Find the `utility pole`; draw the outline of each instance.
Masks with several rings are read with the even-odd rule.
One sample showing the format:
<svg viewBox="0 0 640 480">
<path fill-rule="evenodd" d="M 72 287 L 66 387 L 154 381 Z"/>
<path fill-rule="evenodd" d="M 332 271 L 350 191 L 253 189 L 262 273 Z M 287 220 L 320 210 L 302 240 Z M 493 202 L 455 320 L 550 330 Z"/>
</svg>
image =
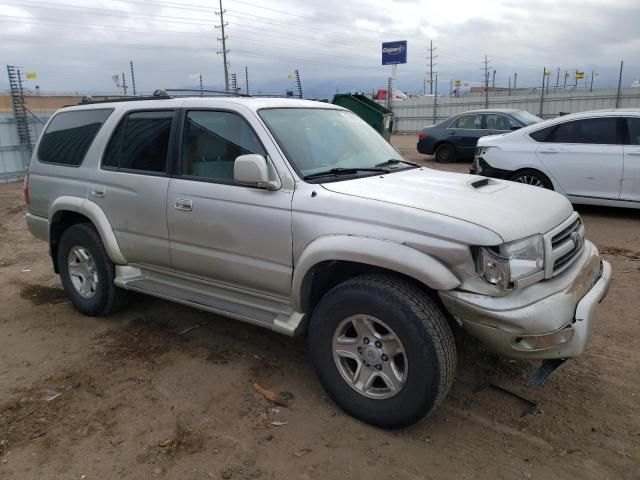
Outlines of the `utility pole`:
<svg viewBox="0 0 640 480">
<path fill-rule="evenodd" d="M 485 53 L 484 60 L 484 77 L 485 89 L 484 87 L 485 93 L 485 109 L 488 109 L 488 102 L 489 104 L 488 97 L 489 75 L 489 65 L 490 61 L 487 59 L 487 55 Z"/>
<path fill-rule="evenodd" d="M 249 87 L 248 72 L 248 68 L 249 67 L 245 66 L 245 88 L 246 86 L 245 93 L 247 95 L 249 95 Z"/>
<path fill-rule="evenodd" d="M 592 72 L 591 77 L 590 92 L 592 92 L 593 91 L 594 77 L 598 75 L 599 74 L 593 71 Z"/>
<path fill-rule="evenodd" d="M 221 41 L 222 45 L 222 51 L 218 51 L 217 54 L 222 54 L 223 56 L 224 69 L 225 85 L 225 91 L 229 91 L 229 75 L 228 71 L 229 63 L 228 65 L 227 55 L 229 51 L 226 47 L 226 41 L 228 38 L 225 33 L 225 27 L 229 24 L 224 22 L 224 13 L 227 11 L 222 9 L 222 0 L 219 0 L 219 12 L 215 12 L 220 18 L 220 25 L 216 25 L 215 28 L 221 28 L 221 38 L 217 38 L 218 41 Z"/>
<path fill-rule="evenodd" d="M 433 47 L 433 43 L 434 42 L 430 41 L 429 54 L 429 78 L 430 90 L 430 94 L 433 94 L 433 73 L 434 75 L 433 66 L 435 65 L 433 62 L 434 58 L 438 57 L 433 55 L 434 50 L 437 50 Z"/>
<path fill-rule="evenodd" d="M 201 98 L 203 95 L 203 76 L 200 72 L 199 76 L 200 94 Z"/>
<path fill-rule="evenodd" d="M 542 82 L 541 95 L 540 102 L 539 117 L 542 118 L 543 108 L 544 98 L 545 80 L 547 76 L 546 73 L 546 67 L 544 67 L 543 72 Z"/>
<path fill-rule="evenodd" d="M 558 66 L 557 72 L 557 76 L 555 89 L 556 93 L 559 87 L 560 69 Z"/>
<path fill-rule="evenodd" d="M 492 84 L 492 88 L 495 88 L 495 81 L 496 71 L 494 68 L 493 73 Z"/>
<path fill-rule="evenodd" d="M 516 90 L 517 88 L 517 75 L 518 75 L 516 71 L 514 74 L 514 78 L 513 89 Z"/>
<path fill-rule="evenodd" d="M 511 96 L 511 76 L 509 76 L 508 87 L 508 96 Z"/>
<path fill-rule="evenodd" d="M 133 63 L 131 60 L 130 62 L 131 78 L 132 82 L 133 94 L 135 96 L 137 95 L 136 90 L 135 77 L 134 72 L 134 68 Z"/>
<path fill-rule="evenodd" d="M 122 83 L 124 94 L 125 97 L 127 94 L 127 88 L 126 83 L 125 74 L 123 71 L 122 76 Z"/>
<path fill-rule="evenodd" d="M 564 76 L 564 80 L 563 89 L 566 89 L 567 78 L 569 77 L 569 73 L 566 71 L 565 70 Z"/>
<path fill-rule="evenodd" d="M 619 78 L 617 92 L 615 108 L 619 108 L 620 104 L 621 90 L 622 77 L 623 67 L 623 61 L 621 61 L 620 64 Z"/>
<path fill-rule="evenodd" d="M 450 86 L 449 95 L 451 96 L 453 93 L 453 80 L 450 80 Z"/>
<path fill-rule="evenodd" d="M 295 70 L 295 75 L 296 83 L 298 94 L 298 98 L 302 99 L 302 91 L 300 75 L 298 69 Z M 391 92 L 391 95 L 393 95 L 393 92 Z"/>
</svg>

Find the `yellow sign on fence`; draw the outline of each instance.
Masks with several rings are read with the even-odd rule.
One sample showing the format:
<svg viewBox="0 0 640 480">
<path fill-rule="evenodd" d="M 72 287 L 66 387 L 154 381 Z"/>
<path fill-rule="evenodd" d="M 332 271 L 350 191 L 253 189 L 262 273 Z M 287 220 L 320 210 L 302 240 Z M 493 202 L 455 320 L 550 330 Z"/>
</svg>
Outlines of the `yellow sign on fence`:
<svg viewBox="0 0 640 480">
<path fill-rule="evenodd" d="M 26 73 L 25 75 L 27 79 L 36 79 L 37 77 L 37 73 L 35 72 L 29 72 L 31 73 Z"/>
<path fill-rule="evenodd" d="M 577 79 L 584 79 L 584 72 L 576 72 L 575 77 Z"/>
</svg>

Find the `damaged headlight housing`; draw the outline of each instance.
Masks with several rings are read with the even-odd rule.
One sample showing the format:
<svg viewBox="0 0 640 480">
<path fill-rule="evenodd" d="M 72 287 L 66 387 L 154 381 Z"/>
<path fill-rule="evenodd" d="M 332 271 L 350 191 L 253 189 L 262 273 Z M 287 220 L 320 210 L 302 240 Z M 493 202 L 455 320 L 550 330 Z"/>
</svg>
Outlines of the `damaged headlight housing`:
<svg viewBox="0 0 640 480">
<path fill-rule="evenodd" d="M 477 272 L 486 282 L 503 290 L 508 290 L 518 281 L 540 272 L 544 269 L 544 244 L 542 235 L 538 234 L 527 238 L 507 243 L 494 247 L 475 247 L 474 254 Z"/>
</svg>

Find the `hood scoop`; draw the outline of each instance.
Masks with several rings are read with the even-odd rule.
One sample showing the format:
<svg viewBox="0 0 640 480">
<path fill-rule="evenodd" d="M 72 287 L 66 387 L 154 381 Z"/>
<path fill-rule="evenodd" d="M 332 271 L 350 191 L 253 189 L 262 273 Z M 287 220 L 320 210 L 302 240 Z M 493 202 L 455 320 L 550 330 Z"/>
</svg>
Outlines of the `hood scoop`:
<svg viewBox="0 0 640 480">
<path fill-rule="evenodd" d="M 483 193 L 492 193 L 501 190 L 507 186 L 490 178 L 482 177 L 480 178 L 476 178 L 469 182 L 469 185 L 474 189 Z"/>
</svg>

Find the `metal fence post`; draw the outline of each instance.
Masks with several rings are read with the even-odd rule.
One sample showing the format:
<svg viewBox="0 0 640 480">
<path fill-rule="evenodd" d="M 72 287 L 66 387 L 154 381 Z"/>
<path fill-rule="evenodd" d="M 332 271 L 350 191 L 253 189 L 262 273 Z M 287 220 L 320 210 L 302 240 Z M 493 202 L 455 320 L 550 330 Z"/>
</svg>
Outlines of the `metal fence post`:
<svg viewBox="0 0 640 480">
<path fill-rule="evenodd" d="M 543 72 L 540 102 L 539 117 L 543 119 L 543 113 L 544 95 L 545 85 L 546 71 L 546 67 L 544 67 Z"/>
<path fill-rule="evenodd" d="M 438 83 L 438 77 L 436 74 L 435 81 L 435 87 L 433 101 L 433 123 L 436 124 L 437 120 L 437 99 L 438 91 L 437 87 Z"/>
</svg>

